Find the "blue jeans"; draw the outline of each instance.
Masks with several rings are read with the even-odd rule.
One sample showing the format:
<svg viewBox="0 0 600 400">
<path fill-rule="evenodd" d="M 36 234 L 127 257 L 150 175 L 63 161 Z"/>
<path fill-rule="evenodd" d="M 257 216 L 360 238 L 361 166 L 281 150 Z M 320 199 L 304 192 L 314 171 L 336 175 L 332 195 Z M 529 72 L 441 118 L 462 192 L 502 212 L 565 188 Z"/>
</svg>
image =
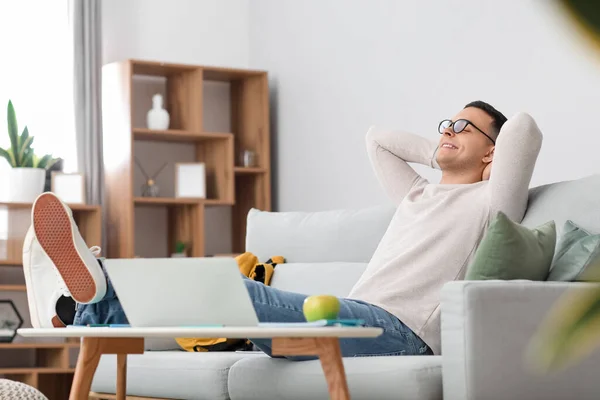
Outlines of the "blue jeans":
<svg viewBox="0 0 600 400">
<path fill-rule="evenodd" d="M 383 333 L 377 338 L 340 338 L 342 357 L 375 356 L 402 355 L 432 355 L 432 350 L 416 334 L 396 317 L 381 308 L 362 301 L 350 299 L 340 299 L 340 310 L 338 318 L 343 319 L 363 319 L 366 326 L 383 328 Z M 249 279 L 244 279 L 245 284 L 260 322 L 305 322 L 302 307 L 306 295 L 279 290 Z M 97 303 L 87 305 L 79 304 L 73 325 L 101 324 L 128 324 L 127 319 L 110 281 L 107 276 L 107 291 L 103 300 Z M 250 339 L 254 344 L 268 355 L 272 356 L 271 339 Z M 295 360 L 310 359 L 313 357 L 286 357 Z"/>
</svg>

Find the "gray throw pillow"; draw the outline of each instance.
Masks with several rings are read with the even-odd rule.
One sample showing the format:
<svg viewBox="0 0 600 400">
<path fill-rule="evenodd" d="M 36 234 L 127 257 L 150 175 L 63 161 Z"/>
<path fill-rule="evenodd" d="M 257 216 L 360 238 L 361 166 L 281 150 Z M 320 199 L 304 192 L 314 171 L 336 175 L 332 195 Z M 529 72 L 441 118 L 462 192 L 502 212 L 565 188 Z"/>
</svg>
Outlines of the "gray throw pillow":
<svg viewBox="0 0 600 400">
<path fill-rule="evenodd" d="M 597 257 L 600 257 L 600 234 L 591 234 L 569 220 L 565 222 L 562 236 L 560 237 L 550 273 L 547 279 L 549 281 L 575 281 L 580 279 L 582 275 Z"/>
</svg>

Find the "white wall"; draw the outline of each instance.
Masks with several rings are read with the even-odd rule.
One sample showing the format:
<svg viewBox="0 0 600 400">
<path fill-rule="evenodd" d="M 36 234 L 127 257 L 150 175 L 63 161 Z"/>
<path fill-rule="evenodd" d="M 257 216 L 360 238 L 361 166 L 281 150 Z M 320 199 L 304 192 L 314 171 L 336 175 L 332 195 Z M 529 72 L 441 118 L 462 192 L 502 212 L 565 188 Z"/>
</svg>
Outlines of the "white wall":
<svg viewBox="0 0 600 400">
<path fill-rule="evenodd" d="M 545 134 L 545 141 L 533 180 L 533 185 L 584 176 L 599 171 L 600 130 L 597 123 L 600 98 L 600 59 L 585 46 L 550 0 L 466 0 L 462 1 L 378 0 L 307 0 L 301 1 L 253 0 L 250 9 L 250 67 L 269 70 L 272 80 L 273 118 L 276 147 L 274 161 L 277 168 L 277 202 L 280 210 L 315 210 L 342 207 L 360 207 L 387 201 L 371 171 L 364 147 L 364 135 L 369 125 L 376 124 L 408 130 L 437 139 L 437 121 L 453 115 L 469 101 L 479 99 L 489 102 L 509 116 L 520 110 L 532 113 Z"/>
<path fill-rule="evenodd" d="M 131 58 L 183 63 L 238 67 L 247 67 L 249 46 L 248 36 L 249 22 L 248 14 L 249 0 L 102 0 L 103 62 L 106 63 Z"/>
</svg>

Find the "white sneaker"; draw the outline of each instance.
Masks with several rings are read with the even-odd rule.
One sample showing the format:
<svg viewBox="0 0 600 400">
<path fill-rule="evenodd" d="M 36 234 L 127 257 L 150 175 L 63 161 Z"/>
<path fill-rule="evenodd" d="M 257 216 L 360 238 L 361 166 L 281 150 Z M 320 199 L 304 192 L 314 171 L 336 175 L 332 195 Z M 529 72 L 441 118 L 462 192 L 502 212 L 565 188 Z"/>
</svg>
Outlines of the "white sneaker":
<svg viewBox="0 0 600 400">
<path fill-rule="evenodd" d="M 100 301 L 106 293 L 106 278 L 93 252 L 88 248 L 79 231 L 73 219 L 71 210 L 53 193 L 48 192 L 39 196 L 33 204 L 32 213 L 32 222 L 34 235 L 44 252 L 49 258 L 60 275 L 68 293 L 77 303 L 88 304 Z"/>
<path fill-rule="evenodd" d="M 23 253 L 23 267 L 27 291 L 28 304 L 30 312 L 31 323 L 34 328 L 53 328 L 64 327 L 65 325 L 58 316 L 56 308 L 58 299 L 62 296 L 71 296 L 63 280 L 54 265 L 52 261 L 46 254 L 35 237 L 33 225 L 31 225 L 24 240 Z M 100 251 L 100 247 L 94 247 L 90 249 L 94 254 L 99 255 Z"/>
</svg>

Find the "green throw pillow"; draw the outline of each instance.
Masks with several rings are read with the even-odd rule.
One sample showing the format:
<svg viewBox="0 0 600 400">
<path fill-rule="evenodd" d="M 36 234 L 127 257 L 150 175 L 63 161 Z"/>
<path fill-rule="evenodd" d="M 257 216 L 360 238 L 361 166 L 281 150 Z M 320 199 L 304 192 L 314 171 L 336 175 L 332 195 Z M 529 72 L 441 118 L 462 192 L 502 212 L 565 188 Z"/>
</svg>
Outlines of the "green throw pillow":
<svg viewBox="0 0 600 400">
<path fill-rule="evenodd" d="M 497 216 L 491 223 L 474 256 L 473 260 L 467 270 L 465 280 L 488 280 L 492 279 L 507 280 L 520 279 L 542 281 L 546 280 L 553 258 L 556 241 L 556 235 L 555 222 L 551 221 L 532 230 L 512 221 L 504 213 L 499 212 Z"/>
<path fill-rule="evenodd" d="M 600 257 L 600 234 L 593 235 L 576 225 L 571 221 L 566 221 L 564 226 L 563 233 L 559 241 L 550 273 L 547 279 L 549 281 L 574 281 L 579 279 L 589 265 L 598 257 Z"/>
</svg>

